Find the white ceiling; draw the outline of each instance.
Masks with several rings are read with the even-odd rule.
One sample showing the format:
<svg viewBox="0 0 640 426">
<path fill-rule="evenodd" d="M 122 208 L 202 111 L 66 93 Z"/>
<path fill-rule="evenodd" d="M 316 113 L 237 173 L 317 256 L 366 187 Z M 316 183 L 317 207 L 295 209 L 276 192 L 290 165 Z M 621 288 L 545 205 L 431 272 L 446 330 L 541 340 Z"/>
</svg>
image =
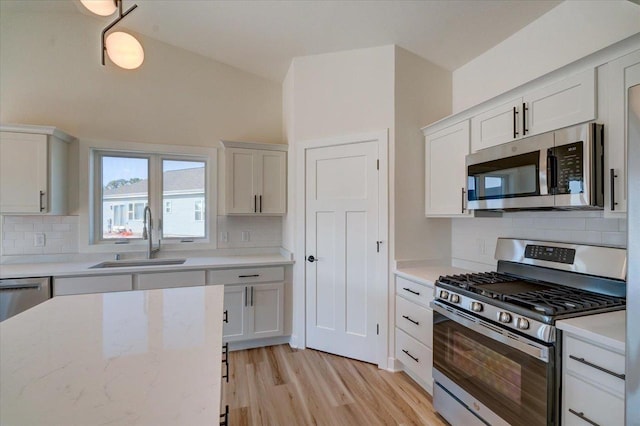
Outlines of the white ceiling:
<svg viewBox="0 0 640 426">
<path fill-rule="evenodd" d="M 559 4 L 560 0 L 398 0 L 358 1 L 336 0 L 232 0 L 137 0 L 138 8 L 123 20 L 123 27 L 178 47 L 183 48 L 278 82 L 283 79 L 293 57 L 392 44 L 398 45 L 450 70 L 458 68 L 508 37 Z M 50 1 L 47 7 L 43 3 L 24 0 L 14 7 L 45 10 L 60 5 L 60 0 Z M 124 0 L 125 10 L 133 4 L 134 0 Z M 107 24 L 111 19 L 103 18 Z"/>
</svg>

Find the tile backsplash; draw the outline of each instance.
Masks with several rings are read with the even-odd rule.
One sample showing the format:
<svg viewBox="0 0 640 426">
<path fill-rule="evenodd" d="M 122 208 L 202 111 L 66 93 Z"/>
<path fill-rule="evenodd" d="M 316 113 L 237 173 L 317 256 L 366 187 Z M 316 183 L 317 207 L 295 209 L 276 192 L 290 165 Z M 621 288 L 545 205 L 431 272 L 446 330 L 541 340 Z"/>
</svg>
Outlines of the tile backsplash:
<svg viewBox="0 0 640 426">
<path fill-rule="evenodd" d="M 2 245 L 1 256 L 11 256 L 65 254 L 73 254 L 78 253 L 78 216 L 0 216 L 2 223 L 0 227 L 0 234 Z M 225 249 L 265 247 L 280 247 L 282 243 L 282 217 L 243 217 L 219 216 L 217 220 L 218 248 Z M 44 246 L 40 247 L 36 246 L 36 238 L 44 234 Z M 243 232 L 247 235 L 249 241 L 242 241 Z M 226 242 L 219 237 L 226 234 Z"/>
<path fill-rule="evenodd" d="M 465 267 L 473 269 L 479 269 L 487 265 L 495 266 L 496 262 L 493 258 L 498 237 L 507 237 L 590 244 L 622 247 L 626 247 L 626 219 L 611 219 L 603 217 L 603 212 L 565 211 L 555 211 L 551 212 L 520 212 L 504 213 L 502 217 L 488 218 L 452 219 L 452 262 L 454 266 Z"/>
</svg>

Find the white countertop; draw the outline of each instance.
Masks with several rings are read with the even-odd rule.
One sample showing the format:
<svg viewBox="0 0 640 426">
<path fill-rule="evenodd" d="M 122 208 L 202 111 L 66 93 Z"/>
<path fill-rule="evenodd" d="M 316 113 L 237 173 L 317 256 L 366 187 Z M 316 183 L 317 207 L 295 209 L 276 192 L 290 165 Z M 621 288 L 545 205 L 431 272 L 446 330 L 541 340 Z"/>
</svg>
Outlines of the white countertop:
<svg viewBox="0 0 640 426">
<path fill-rule="evenodd" d="M 0 424 L 9 426 L 32 425 L 219 425 L 221 381 L 223 286 L 202 286 L 170 289 L 57 297 L 0 323 Z"/>
<path fill-rule="evenodd" d="M 445 275 L 460 274 L 473 272 L 468 270 L 445 265 L 429 265 L 427 266 L 415 266 L 396 269 L 395 274 L 404 278 L 418 282 L 428 286 L 433 287 L 435 282 L 440 276 Z"/>
<path fill-rule="evenodd" d="M 203 269 L 211 269 L 235 267 L 247 267 L 292 264 L 291 260 L 280 254 L 262 254 L 260 255 L 242 255 L 207 257 L 187 257 L 185 263 L 180 265 L 155 265 L 145 266 L 90 269 L 91 266 L 101 263 L 101 261 L 81 262 L 41 263 L 0 265 L 0 278 L 12 278 L 58 276 L 82 276 L 145 272 L 169 270 L 173 271 Z M 180 258 L 179 253 L 171 258 Z"/>
<path fill-rule="evenodd" d="M 612 312 L 592 315 L 557 321 L 556 324 L 557 328 L 564 331 L 589 340 L 598 343 L 608 346 L 624 353 L 625 349 L 626 329 L 626 310 Z"/>
</svg>

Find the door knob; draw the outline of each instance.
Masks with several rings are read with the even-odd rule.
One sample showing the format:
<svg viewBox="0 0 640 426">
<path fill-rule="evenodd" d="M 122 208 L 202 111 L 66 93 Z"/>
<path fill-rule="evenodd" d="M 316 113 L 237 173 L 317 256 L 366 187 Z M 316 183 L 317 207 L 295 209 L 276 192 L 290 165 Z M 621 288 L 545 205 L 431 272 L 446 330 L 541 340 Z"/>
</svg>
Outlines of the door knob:
<svg viewBox="0 0 640 426">
<path fill-rule="evenodd" d="M 307 260 L 311 263 L 315 262 L 316 261 L 318 260 L 312 255 L 311 255 L 309 256 L 308 256 Z"/>
</svg>

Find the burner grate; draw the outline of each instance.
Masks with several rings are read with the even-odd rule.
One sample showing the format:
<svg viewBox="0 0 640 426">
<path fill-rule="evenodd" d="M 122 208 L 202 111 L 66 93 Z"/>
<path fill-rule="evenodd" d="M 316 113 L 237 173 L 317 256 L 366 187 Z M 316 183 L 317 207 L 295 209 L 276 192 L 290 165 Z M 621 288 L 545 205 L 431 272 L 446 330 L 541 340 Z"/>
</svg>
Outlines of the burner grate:
<svg viewBox="0 0 640 426">
<path fill-rule="evenodd" d="M 571 288 L 550 288 L 542 290 L 538 290 L 509 295 L 504 295 L 503 301 L 511 303 L 536 311 L 549 315 L 558 315 L 568 313 L 587 311 L 599 308 L 621 306 L 625 306 L 625 299 L 611 296 L 598 294 Z"/>
</svg>

